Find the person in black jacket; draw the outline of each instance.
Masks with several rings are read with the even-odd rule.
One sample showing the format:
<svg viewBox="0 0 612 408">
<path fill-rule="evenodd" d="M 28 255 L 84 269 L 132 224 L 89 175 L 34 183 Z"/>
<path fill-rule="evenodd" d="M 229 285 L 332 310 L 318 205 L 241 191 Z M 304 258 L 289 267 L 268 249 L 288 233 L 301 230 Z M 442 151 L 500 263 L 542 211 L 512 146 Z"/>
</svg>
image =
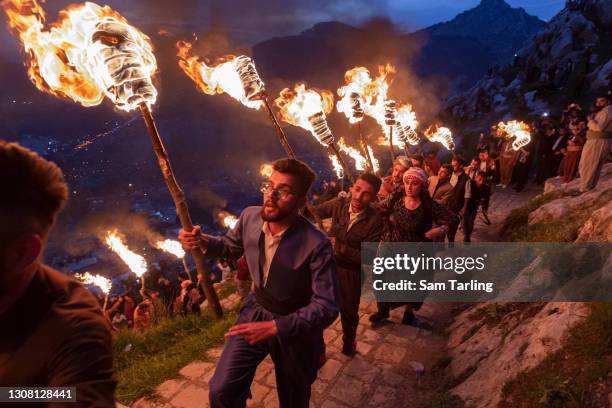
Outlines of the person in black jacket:
<svg viewBox="0 0 612 408">
<path fill-rule="evenodd" d="M 470 196 L 467 202 L 466 209 L 464 213 L 463 220 L 464 242 L 471 242 L 471 235 L 473 230 L 474 224 L 479 207 L 481 207 L 484 214 L 486 214 L 488 210 L 490 198 L 490 187 L 486 182 L 486 173 L 482 171 L 478 171 L 472 181 L 471 179 Z"/>
<path fill-rule="evenodd" d="M 460 156 L 457 155 L 452 158 L 451 163 L 453 173 L 451 176 L 450 183 L 453 187 L 449 201 L 449 208 L 456 216 L 463 217 L 467 207 L 467 202 L 470 197 L 470 189 L 471 185 L 469 176 L 465 173 L 464 168 L 465 164 L 464 159 Z M 452 224 L 447 233 L 448 242 L 454 242 L 458 224 Z"/>
<path fill-rule="evenodd" d="M 369 205 L 374 201 L 381 184 L 380 178 L 370 173 L 365 173 L 360 175 L 350 189 L 351 195 L 345 198 L 337 198 L 326 202 L 314 208 L 315 213 L 322 219 L 332 218 L 330 230 L 328 234 L 334 249 L 340 292 L 340 309 L 343 332 L 343 346 L 342 353 L 349 356 L 353 356 L 356 350 L 356 333 L 359 321 L 358 311 L 361 293 L 361 242 L 379 242 L 384 226 L 383 218 Z"/>
</svg>

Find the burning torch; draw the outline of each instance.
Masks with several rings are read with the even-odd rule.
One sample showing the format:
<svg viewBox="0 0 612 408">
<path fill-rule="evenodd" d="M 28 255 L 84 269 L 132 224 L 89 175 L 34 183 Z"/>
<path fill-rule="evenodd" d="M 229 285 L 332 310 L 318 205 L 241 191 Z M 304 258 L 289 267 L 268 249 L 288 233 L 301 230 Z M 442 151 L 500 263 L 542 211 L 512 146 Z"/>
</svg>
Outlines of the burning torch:
<svg viewBox="0 0 612 408">
<path fill-rule="evenodd" d="M 196 56 L 189 56 L 193 44 L 182 41 L 176 44 L 178 49 L 179 65 L 188 76 L 197 84 L 199 89 L 208 94 L 226 93 L 246 106 L 258 110 L 263 106 L 265 107 L 269 118 L 277 132 L 278 138 L 288 157 L 295 160 L 295 154 L 285 134 L 271 108 L 265 86 L 256 69 L 254 61 L 245 55 L 235 57 L 231 55 L 219 59 L 218 63 L 210 66 Z"/>
<path fill-rule="evenodd" d="M 75 273 L 74 277 L 78 279 L 85 284 L 89 284 L 97 286 L 102 292 L 105 296 L 103 305 L 102 310 L 105 311 L 108 303 L 108 299 L 112 286 L 111 280 L 101 275 L 96 275 L 86 272 L 83 274 Z"/>
<path fill-rule="evenodd" d="M 229 211 L 222 210 L 217 213 L 217 219 L 220 224 L 224 227 L 228 229 L 232 229 L 235 227 L 239 220 L 235 215 L 228 212 Z"/>
<path fill-rule="evenodd" d="M 509 139 L 514 138 L 512 145 L 513 150 L 518 151 L 523 147 L 530 143 L 531 139 L 530 130 L 529 126 L 525 122 L 512 120 L 506 123 L 502 122 L 498 123 L 498 129 L 506 134 Z"/>
<path fill-rule="evenodd" d="M 105 240 L 106 243 L 113 252 L 115 252 L 128 267 L 134 275 L 140 279 L 141 283 L 141 293 L 144 299 L 145 279 L 144 275 L 147 271 L 147 264 L 145 259 L 140 255 L 134 252 L 127 247 L 118 234 L 116 230 L 108 231 Z"/>
<path fill-rule="evenodd" d="M 397 124 L 397 119 L 396 102 L 393 100 L 386 100 L 384 106 L 385 113 L 384 115 L 385 119 L 385 123 L 388 127 L 389 139 L 389 149 L 391 157 L 391 164 L 395 159 L 395 155 L 393 141 L 393 129 Z"/>
<path fill-rule="evenodd" d="M 364 106 L 365 101 L 363 95 L 366 89 L 366 86 L 372 82 L 368 70 L 363 67 L 357 67 L 350 70 L 345 73 L 345 86 L 338 89 L 337 93 L 340 98 L 336 105 L 337 110 L 345 114 L 351 124 L 358 123 L 358 129 L 360 144 L 363 154 L 367 159 L 370 170 L 374 171 L 374 164 L 370 152 L 370 148 L 362 132 L 361 123 L 365 115 Z"/>
<path fill-rule="evenodd" d="M 66 97 L 86 106 L 94 106 L 100 104 L 106 95 L 120 110 L 128 111 L 139 109 L 144 119 L 165 180 L 174 202 L 183 229 L 190 231 L 193 227 L 184 195 L 175 178 L 166 152 L 152 117 L 150 107 L 156 102 L 157 92 L 151 79 L 157 67 L 151 44 L 148 37 L 131 25 L 120 15 L 107 6 L 103 7 L 90 2 L 69 7 L 60 14 L 61 19 L 48 30 L 44 30 L 45 13 L 36 0 L 4 0 L 2 4 L 9 19 L 9 24 L 18 34 L 24 49 L 28 54 L 28 74 L 38 89 L 60 97 Z M 203 253 L 200 249 L 192 251 L 198 272 L 202 276 L 203 288 L 215 317 L 222 317 L 222 310 L 217 297 L 207 277 Z"/>
<path fill-rule="evenodd" d="M 155 246 L 156 248 L 173 255 L 177 258 L 181 260 L 185 271 L 190 280 L 193 280 L 188 266 L 185 257 L 186 254 L 180 242 L 170 239 L 156 241 Z"/>
<path fill-rule="evenodd" d="M 317 141 L 324 146 L 326 146 L 331 157 L 335 157 L 342 169 L 344 174 L 353 179 L 351 172 L 341 156 L 332 133 L 327 123 L 326 116 L 333 108 L 333 95 L 328 91 L 310 89 L 306 89 L 305 84 L 297 84 L 293 90 L 286 88 L 281 91 L 279 96 L 275 101 L 276 106 L 280 109 L 281 118 L 286 122 L 310 131 Z"/>
<path fill-rule="evenodd" d="M 454 141 L 452 136 L 452 132 L 448 128 L 444 127 L 440 127 L 436 125 L 432 125 L 424 132 L 425 136 L 432 142 L 438 142 L 442 144 L 445 148 L 451 151 L 454 151 L 455 147 Z"/>
</svg>

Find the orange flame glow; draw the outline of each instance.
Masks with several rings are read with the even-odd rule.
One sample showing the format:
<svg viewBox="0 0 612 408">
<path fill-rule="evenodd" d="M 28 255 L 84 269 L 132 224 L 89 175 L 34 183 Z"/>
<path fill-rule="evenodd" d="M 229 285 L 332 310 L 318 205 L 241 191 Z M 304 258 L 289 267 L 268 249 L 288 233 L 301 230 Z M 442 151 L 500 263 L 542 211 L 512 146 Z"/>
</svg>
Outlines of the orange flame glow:
<svg viewBox="0 0 612 408">
<path fill-rule="evenodd" d="M 346 145 L 343 139 L 344 138 L 340 138 L 338 142 L 338 148 L 354 160 L 356 170 L 361 171 L 365 170 L 367 166 L 367 159 L 356 149 L 352 147 Z"/>
<path fill-rule="evenodd" d="M 177 42 L 179 65 L 183 70 L 196 84 L 201 91 L 210 95 L 226 93 L 249 108 L 260 109 L 264 103 L 260 100 L 265 89 L 254 68 L 254 64 L 251 59 L 245 56 L 238 56 L 229 55 L 219 58 L 214 64 L 208 64 L 199 57 L 190 55 L 193 44 L 186 42 Z M 240 72 L 241 66 L 252 64 L 251 78 L 245 82 L 241 79 Z"/>
<path fill-rule="evenodd" d="M 100 289 L 104 294 L 108 294 L 112 288 L 112 284 L 111 280 L 101 275 L 90 274 L 88 271 L 83 274 L 78 273 L 73 276 L 78 279 L 85 284 L 89 284 L 94 285 L 100 288 Z"/>
<path fill-rule="evenodd" d="M 165 240 L 156 242 L 155 247 L 163 251 L 171 254 L 178 258 L 183 258 L 186 254 L 181 245 L 180 242 L 170 239 Z"/>
<path fill-rule="evenodd" d="M 313 124 L 313 118 L 317 117 L 322 120 L 325 120 L 325 115 L 330 113 L 333 108 L 333 94 L 325 90 L 318 90 L 313 88 L 307 89 L 305 84 L 297 84 L 292 91 L 288 87 L 281 91 L 279 97 L 275 100 L 275 104 L 280 110 L 281 119 L 288 123 L 305 129 L 311 132 L 320 143 L 324 145 L 328 145 L 330 141 L 328 136 L 331 136 L 333 143 L 333 137 L 331 134 L 322 136 L 316 130 Z"/>
<path fill-rule="evenodd" d="M 424 132 L 425 136 L 432 142 L 438 142 L 442 144 L 446 149 L 450 150 L 454 150 L 455 146 L 451 130 L 445 127 L 441 127 L 437 125 L 432 125 Z"/>
<path fill-rule="evenodd" d="M 137 277 L 142 277 L 147 270 L 147 264 L 144 258 L 130 250 L 123 242 L 116 230 L 107 232 L 106 241 L 107 245 L 116 253 Z"/>
<path fill-rule="evenodd" d="M 340 162 L 338 158 L 335 154 L 331 154 L 328 156 L 332 164 L 332 166 L 335 172 L 338 179 L 342 179 L 344 176 L 344 171 Z"/>
<path fill-rule="evenodd" d="M 238 218 L 234 215 L 226 211 L 220 211 L 217 215 L 218 221 L 219 219 L 220 224 L 229 229 L 233 229 L 236 225 L 238 222 Z"/>
<path fill-rule="evenodd" d="M 2 5 L 8 17 L 9 27 L 16 32 L 26 55 L 26 63 L 29 77 L 38 89 L 58 97 L 70 99 L 84 106 L 100 105 L 105 95 L 120 109 L 127 111 L 134 109 L 143 102 L 150 106 L 155 103 L 157 93 L 150 79 L 156 69 L 155 57 L 148 37 L 132 26 L 120 15 L 107 6 L 103 7 L 90 2 L 70 6 L 60 12 L 58 21 L 46 28 L 44 11 L 36 0 L 3 0 Z"/>
<path fill-rule="evenodd" d="M 260 167 L 260 175 L 265 178 L 267 179 L 272 175 L 273 169 L 272 165 L 270 164 L 262 164 Z"/>
<path fill-rule="evenodd" d="M 531 142 L 530 128 L 525 122 L 513 120 L 506 123 L 502 122 L 498 123 L 498 130 L 504 133 L 509 138 L 513 138 L 515 139 L 512 144 L 513 149 L 517 151 Z"/>
</svg>

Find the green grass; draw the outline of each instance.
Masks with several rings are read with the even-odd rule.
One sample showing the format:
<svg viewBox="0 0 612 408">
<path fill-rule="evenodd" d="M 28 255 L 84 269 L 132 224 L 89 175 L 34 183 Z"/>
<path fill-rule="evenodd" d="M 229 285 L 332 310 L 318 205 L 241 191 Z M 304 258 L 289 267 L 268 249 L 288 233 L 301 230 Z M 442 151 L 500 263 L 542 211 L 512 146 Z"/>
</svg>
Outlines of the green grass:
<svg viewBox="0 0 612 408">
<path fill-rule="evenodd" d="M 568 337 L 561 350 L 548 356 L 544 361 L 531 370 L 521 373 L 504 385 L 500 407 L 534 407 L 571 407 L 582 408 L 608 406 L 608 392 L 606 383 L 611 372 L 612 352 L 612 303 L 595 303 L 590 305 L 593 312 L 588 318 L 571 329 Z"/>
<path fill-rule="evenodd" d="M 564 196 L 563 192 L 557 191 L 544 194 L 540 196 L 523 206 L 513 210 L 506 219 L 502 231 L 502 236 L 504 241 L 509 242 L 569 242 L 573 241 L 577 238 L 579 229 L 591 215 L 594 211 L 600 208 L 612 200 L 612 190 L 604 193 L 596 200 L 576 210 L 568 211 L 562 219 L 558 219 L 545 221 L 532 225 L 528 225 L 528 218 L 529 214 L 541 206 L 549 202 Z"/>
<path fill-rule="evenodd" d="M 462 408 L 465 406 L 460 397 L 450 393 L 450 390 L 459 383 L 450 377 L 447 372 L 447 368 L 452 360 L 450 356 L 442 356 L 431 370 L 426 372 L 424 376 L 418 383 L 416 387 L 414 399 L 409 405 L 421 408 Z"/>
<path fill-rule="evenodd" d="M 224 317 L 216 322 L 208 313 L 201 316 L 189 315 L 184 317 L 180 316 L 173 319 L 164 319 L 155 327 L 143 334 L 128 330 L 117 332 L 114 336 L 113 348 L 114 366 L 118 382 L 116 397 L 120 402 L 127 404 L 143 396 L 152 394 L 155 387 L 168 379 L 176 377 L 180 369 L 195 359 L 205 359 L 207 349 L 223 343 L 223 335 L 236 319 L 237 314 L 236 310 L 225 311 Z"/>
</svg>

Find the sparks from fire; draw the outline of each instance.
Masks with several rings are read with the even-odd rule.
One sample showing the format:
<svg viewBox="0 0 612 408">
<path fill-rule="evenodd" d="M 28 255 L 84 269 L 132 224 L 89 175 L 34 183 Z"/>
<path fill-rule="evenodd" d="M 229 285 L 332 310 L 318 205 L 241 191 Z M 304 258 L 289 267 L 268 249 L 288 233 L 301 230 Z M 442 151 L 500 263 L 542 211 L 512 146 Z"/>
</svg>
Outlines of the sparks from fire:
<svg viewBox="0 0 612 408">
<path fill-rule="evenodd" d="M 105 240 L 107 244 L 111 249 L 112 251 L 116 253 L 137 277 L 142 277 L 147 270 L 147 264 L 144 258 L 129 249 L 124 243 L 115 229 L 107 232 Z"/>
</svg>

